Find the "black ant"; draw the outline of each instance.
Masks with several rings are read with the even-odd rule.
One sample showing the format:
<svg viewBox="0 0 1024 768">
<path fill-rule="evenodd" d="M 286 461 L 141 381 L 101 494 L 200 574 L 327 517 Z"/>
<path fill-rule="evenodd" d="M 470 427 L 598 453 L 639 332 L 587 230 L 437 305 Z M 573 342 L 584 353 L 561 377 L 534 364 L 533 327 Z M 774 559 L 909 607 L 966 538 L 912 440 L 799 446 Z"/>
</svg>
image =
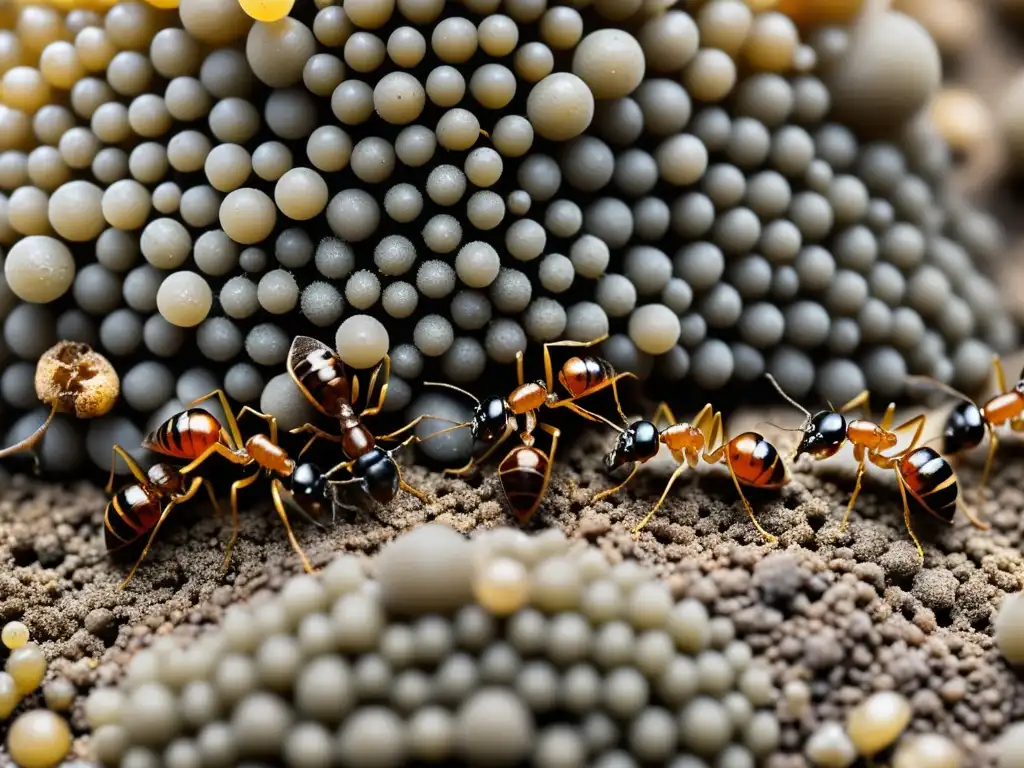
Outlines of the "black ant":
<svg viewBox="0 0 1024 768">
<path fill-rule="evenodd" d="M 431 437 L 460 428 L 470 427 L 473 438 L 489 446 L 485 452 L 462 467 L 444 470 L 447 475 L 463 475 L 492 455 L 518 428 L 517 416 L 526 416 L 526 434 L 531 434 L 538 425 L 536 412 L 544 407 L 552 408 L 565 407 L 586 419 L 616 427 L 609 420 L 579 406 L 577 400 L 611 387 L 618 412 L 625 422 L 616 383 L 625 377 L 636 378 L 632 372 L 616 373 L 611 364 L 600 358 L 589 356 L 574 356 L 564 363 L 558 373 L 558 379 L 570 395 L 562 399 L 554 388 L 554 374 L 550 351 L 550 347 L 591 347 L 607 339 L 606 335 L 588 342 L 579 342 L 570 340 L 546 343 L 543 347 L 545 379 L 532 382 L 525 382 L 523 352 L 519 351 L 516 356 L 518 386 L 506 397 L 492 396 L 481 401 L 465 390 L 450 384 L 438 382 L 425 382 L 426 385 L 451 389 L 472 399 L 476 404 L 471 421 L 457 424 L 435 433 Z M 420 416 L 411 426 L 422 420 L 438 418 L 430 416 Z"/>
<path fill-rule="evenodd" d="M 957 455 L 970 450 L 981 444 L 987 431 L 989 437 L 989 446 L 978 490 L 983 490 L 987 484 L 992 464 L 999 442 L 995 429 L 1007 423 L 1013 432 L 1024 432 L 1024 369 L 1020 375 L 1018 381 L 1012 389 L 1008 387 L 1005 372 L 1000 358 L 997 354 L 993 359 L 998 393 L 981 406 L 961 392 L 942 382 L 930 377 L 920 376 L 909 376 L 907 381 L 933 386 L 951 395 L 960 401 L 951 411 L 944 425 L 942 454 L 947 455 Z"/>
<path fill-rule="evenodd" d="M 924 551 L 912 527 L 908 493 L 927 511 L 940 520 L 952 524 L 958 504 L 958 482 L 951 465 L 932 448 L 918 445 L 927 419 L 922 413 L 893 428 L 896 403 L 890 403 L 879 424 L 865 419 L 847 420 L 843 414 L 860 408 L 870 414 L 869 392 L 865 390 L 838 409 L 832 409 L 812 414 L 788 395 L 770 374 L 765 375 L 783 398 L 807 416 L 800 430 L 803 436 L 795 451 L 795 455 L 807 453 L 819 461 L 834 456 L 847 441 L 851 442 L 858 467 L 854 490 L 843 517 L 839 531 L 845 530 L 851 512 L 861 489 L 863 476 L 868 462 L 884 470 L 892 470 L 896 476 L 903 505 L 905 525 L 923 561 Z M 884 453 L 896 447 L 899 433 L 914 429 L 910 442 L 906 447 L 894 453 Z M 990 526 L 981 522 L 964 506 L 964 512 L 972 524 L 984 531 Z"/>
<path fill-rule="evenodd" d="M 696 468 L 701 461 L 710 464 L 722 463 L 726 466 L 742 502 L 756 529 L 771 543 L 777 539 L 762 527 L 742 490 L 743 486 L 770 489 L 779 488 L 788 481 L 785 467 L 775 447 L 757 432 L 746 432 L 725 441 L 721 414 L 708 403 L 699 411 L 692 423 L 678 423 L 668 404 L 663 402 L 658 407 L 651 421 L 641 420 L 629 424 L 626 428 L 614 427 L 620 434 L 615 446 L 605 457 L 605 465 L 609 472 L 632 462 L 632 470 L 623 482 L 594 496 L 592 503 L 613 495 L 629 483 L 642 465 L 656 456 L 662 444 L 667 446 L 678 466 L 671 476 L 660 498 L 648 514 L 635 527 L 632 532 L 635 538 L 663 504 L 674 483 L 686 468 Z M 656 425 L 662 416 L 669 425 L 660 431 Z"/>
<path fill-rule="evenodd" d="M 406 483 L 394 456 L 395 452 L 419 440 L 414 434 L 390 450 L 385 450 L 377 445 L 378 441 L 391 440 L 415 427 L 424 416 L 389 434 L 375 437 L 361 420 L 378 414 L 384 405 L 389 384 L 390 358 L 387 354 L 373 371 L 369 382 L 368 395 L 373 393 L 379 375 L 383 380 L 376 403 L 357 413 L 352 405 L 359 395 L 359 377 L 348 375 L 341 359 L 329 346 L 311 337 L 299 336 L 293 340 L 287 360 L 288 373 L 308 401 L 322 414 L 339 422 L 340 435 L 332 435 L 308 423 L 291 431 L 294 435 L 303 431 L 313 434 L 299 454 L 300 458 L 318 438 L 340 443 L 345 460 L 325 473 L 326 479 L 343 470 L 351 473 L 351 480 L 329 481 L 332 486 L 355 484 L 378 503 L 387 505 L 401 489 L 426 503 L 426 494 Z"/>
</svg>

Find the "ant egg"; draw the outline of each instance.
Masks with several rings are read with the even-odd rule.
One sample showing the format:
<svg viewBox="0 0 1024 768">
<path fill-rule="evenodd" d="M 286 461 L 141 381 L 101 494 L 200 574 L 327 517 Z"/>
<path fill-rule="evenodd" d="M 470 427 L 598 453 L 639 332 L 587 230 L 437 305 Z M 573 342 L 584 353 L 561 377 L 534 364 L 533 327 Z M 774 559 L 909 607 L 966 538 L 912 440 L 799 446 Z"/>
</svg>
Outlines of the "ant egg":
<svg viewBox="0 0 1024 768">
<path fill-rule="evenodd" d="M 23 696 L 34 692 L 40 685 L 47 669 L 47 663 L 42 651 L 35 643 L 28 643 L 12 651 L 7 660 L 5 667 L 6 671 L 14 680 L 18 693 Z"/>
<path fill-rule="evenodd" d="M 17 689 L 17 685 L 13 677 L 6 672 L 0 672 L 0 720 L 8 717 L 21 701 L 21 695 Z"/>
<path fill-rule="evenodd" d="M 56 711 L 64 711 L 69 710 L 77 693 L 75 686 L 68 679 L 61 677 L 57 677 L 44 685 L 43 690 L 44 701 L 49 709 Z"/>
<path fill-rule="evenodd" d="M 4 626 L 0 633 L 0 641 L 9 649 L 13 650 L 24 646 L 29 640 L 29 631 L 26 625 L 18 621 L 11 621 Z"/>
<path fill-rule="evenodd" d="M 117 373 L 107 359 L 94 351 L 87 345 L 78 342 L 62 341 L 42 354 L 37 365 L 35 380 L 36 393 L 39 400 L 48 405 L 60 404 L 58 410 L 72 413 L 78 418 L 92 418 L 105 415 L 113 408 L 120 391 L 120 383 Z"/>
<path fill-rule="evenodd" d="M 508 557 L 497 557 L 485 564 L 473 582 L 474 596 L 483 607 L 496 616 L 508 616 L 516 612 L 530 600 L 530 584 L 529 573 L 523 563 Z"/>
<path fill-rule="evenodd" d="M 269 23 L 278 21 L 289 15 L 294 5 L 295 0 L 239 0 L 239 4 L 244 12 L 255 21 Z"/>
<path fill-rule="evenodd" d="M 53 768 L 59 764 L 70 750 L 72 737 L 70 728 L 66 720 L 48 710 L 38 709 L 22 714 L 13 722 L 8 733 L 7 746 L 12 760 L 22 768 Z"/>
</svg>

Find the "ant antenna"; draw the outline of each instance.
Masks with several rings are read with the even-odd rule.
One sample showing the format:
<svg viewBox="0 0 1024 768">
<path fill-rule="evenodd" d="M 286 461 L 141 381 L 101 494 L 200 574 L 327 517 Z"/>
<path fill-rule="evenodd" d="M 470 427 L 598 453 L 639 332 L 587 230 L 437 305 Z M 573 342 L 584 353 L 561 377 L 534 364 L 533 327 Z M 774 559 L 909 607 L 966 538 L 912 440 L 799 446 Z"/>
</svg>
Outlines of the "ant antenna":
<svg viewBox="0 0 1024 768">
<path fill-rule="evenodd" d="M 787 428 L 770 421 L 762 421 L 757 424 L 758 428 L 762 425 L 767 425 L 772 427 L 778 430 L 786 432 L 802 432 L 803 430 L 799 428 Z"/>
<path fill-rule="evenodd" d="M 790 404 L 805 414 L 808 419 L 812 419 L 812 414 L 803 406 L 790 397 L 781 387 L 774 377 L 769 373 L 765 373 L 766 377 L 783 399 L 784 399 Z"/>
<path fill-rule="evenodd" d="M 463 428 L 472 426 L 472 422 L 463 422 L 461 423 L 455 423 L 451 426 L 432 433 L 420 439 L 419 442 L 424 442 L 437 436 Z M 442 419 L 436 419 L 440 421 L 447 421 Z"/>
<path fill-rule="evenodd" d="M 938 389 L 955 398 L 970 402 L 974 401 L 963 393 L 949 385 L 932 377 L 917 375 L 911 375 L 906 378 L 907 383 L 911 384 L 926 385 Z"/>
<path fill-rule="evenodd" d="M 473 400 L 478 406 L 481 404 L 479 399 L 474 395 L 466 390 L 451 384 L 442 382 L 423 382 L 424 386 L 429 386 L 447 388 L 455 391 Z"/>
</svg>

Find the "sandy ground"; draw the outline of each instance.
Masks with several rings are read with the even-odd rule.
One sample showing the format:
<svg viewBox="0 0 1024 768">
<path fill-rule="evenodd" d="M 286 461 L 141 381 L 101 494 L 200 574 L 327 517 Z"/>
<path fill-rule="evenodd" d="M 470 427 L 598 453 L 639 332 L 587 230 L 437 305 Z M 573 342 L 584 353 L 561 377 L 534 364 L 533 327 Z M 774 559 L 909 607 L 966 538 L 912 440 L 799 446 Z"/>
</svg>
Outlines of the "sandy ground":
<svg viewBox="0 0 1024 768">
<path fill-rule="evenodd" d="M 798 748 L 823 719 L 839 717 L 870 690 L 893 687 L 911 697 L 914 708 L 913 730 L 948 733 L 972 756 L 965 766 L 992 764 L 982 749 L 1007 723 L 1024 716 L 1024 687 L 992 646 L 992 615 L 1003 595 L 1024 584 L 1024 461 L 1024 445 L 1007 440 L 990 490 L 978 507 L 994 528 L 980 533 L 961 519 L 949 527 L 917 510 L 914 520 L 927 552 L 923 567 L 905 532 L 894 478 L 871 470 L 847 531 L 839 534 L 839 521 L 853 483 L 853 460 L 844 453 L 825 464 L 798 461 L 792 480 L 782 491 L 748 494 L 764 526 L 779 536 L 778 544 L 766 545 L 749 521 L 723 468 L 704 468 L 681 480 L 667 504 L 636 542 L 628 532 L 659 495 L 673 466 L 667 454 L 650 461 L 618 503 L 589 504 L 594 491 L 609 486 L 598 460 L 614 439 L 608 433 L 589 433 L 563 455 L 548 498 L 531 527 L 560 526 L 570 536 L 595 542 L 611 559 L 637 558 L 668 578 L 678 594 L 697 596 L 718 614 L 731 616 L 740 634 L 773 665 L 779 684 L 798 677 L 811 683 L 815 706 L 799 721 L 780 709 L 786 753 L 773 758 L 772 768 L 805 765 Z M 231 524 L 201 503 L 185 509 L 171 522 L 133 583 L 122 593 L 117 588 L 130 563 L 103 558 L 103 492 L 86 484 L 59 488 L 17 475 L 0 495 L 0 622 L 16 619 L 26 622 L 51 659 L 51 672 L 69 676 L 82 691 L 117 679 L 131 655 L 155 636 L 173 632 L 184 640 L 216 623 L 227 605 L 276 586 L 301 568 L 273 511 L 258 501 L 242 515 L 240 540 L 229 572 L 221 573 L 223 545 Z M 437 497 L 429 508 L 406 496 L 379 513 L 340 519 L 325 531 L 298 520 L 295 527 L 314 564 L 323 565 L 337 552 L 371 553 L 400 532 L 431 518 L 463 531 L 509 523 L 492 465 L 462 481 L 412 466 L 406 478 Z M 800 420 L 790 412 L 732 419 L 733 430 L 767 418 L 789 426 Z M 967 462 L 959 473 L 968 498 L 976 500 L 977 462 Z M 785 454 L 795 435 L 760 426 Z M 73 724 L 84 735 L 80 710 Z M 83 755 L 87 735 L 76 744 Z"/>
</svg>

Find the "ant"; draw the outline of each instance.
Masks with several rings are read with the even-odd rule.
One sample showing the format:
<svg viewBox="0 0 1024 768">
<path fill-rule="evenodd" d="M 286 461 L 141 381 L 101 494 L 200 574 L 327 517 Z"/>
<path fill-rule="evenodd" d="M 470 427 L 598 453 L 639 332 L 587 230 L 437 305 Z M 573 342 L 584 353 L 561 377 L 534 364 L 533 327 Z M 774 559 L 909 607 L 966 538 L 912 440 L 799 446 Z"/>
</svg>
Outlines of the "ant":
<svg viewBox="0 0 1024 768">
<path fill-rule="evenodd" d="M 893 428 L 896 403 L 890 403 L 879 424 L 865 419 L 847 420 L 843 414 L 860 408 L 870 414 L 869 392 L 865 390 L 838 409 L 830 409 L 813 414 L 789 396 L 769 373 L 766 377 L 785 400 L 805 414 L 806 418 L 800 429 L 803 436 L 793 455 L 809 454 L 819 461 L 834 456 L 848 440 L 853 446 L 854 456 L 858 463 L 855 485 L 840 526 L 840 532 L 845 530 L 851 512 L 862 487 L 862 481 L 868 461 L 882 470 L 891 470 L 895 473 L 903 505 L 905 526 L 923 561 L 925 552 L 912 528 L 908 492 L 928 513 L 951 525 L 958 506 L 958 482 L 951 465 L 932 448 L 918 445 L 927 419 L 922 413 Z M 899 433 L 914 430 L 910 441 L 905 448 L 894 453 L 884 453 L 896 447 Z M 976 528 L 986 530 L 990 527 L 980 521 L 964 506 L 964 513 Z"/>
<path fill-rule="evenodd" d="M 304 396 L 321 414 L 339 421 L 341 435 L 332 435 L 308 423 L 291 431 L 292 435 L 306 431 L 313 435 L 297 456 L 302 456 L 318 438 L 340 443 L 345 460 L 324 474 L 328 479 L 341 470 L 348 471 L 352 476 L 350 480 L 329 481 L 332 486 L 355 484 L 366 494 L 382 505 L 390 503 L 401 489 L 423 502 L 427 501 L 426 494 L 406 483 L 394 456 L 397 451 L 419 440 L 414 434 L 390 450 L 384 450 L 376 442 L 394 439 L 415 427 L 424 417 L 415 420 L 395 432 L 377 437 L 361 422 L 365 418 L 377 415 L 383 407 L 389 386 L 390 360 L 389 354 L 374 368 L 369 381 L 367 405 L 358 415 L 353 406 L 359 395 L 359 381 L 357 376 L 348 376 L 342 359 L 329 346 L 311 337 L 299 336 L 293 340 L 287 359 L 287 371 Z M 375 404 L 371 407 L 368 402 L 382 371 L 382 384 Z"/>
<path fill-rule="evenodd" d="M 0 451 L 0 459 L 22 452 L 32 452 L 38 469 L 39 459 L 33 450 L 47 432 L 57 413 L 73 413 L 76 418 L 87 419 L 104 416 L 112 410 L 120 394 L 120 379 L 109 361 L 86 344 L 72 341 L 60 341 L 41 355 L 35 371 L 35 389 L 38 398 L 52 409 L 43 424 L 24 439 Z"/>
<path fill-rule="evenodd" d="M 616 493 L 629 483 L 642 465 L 656 456 L 662 444 L 667 446 L 678 466 L 671 476 L 660 498 L 648 514 L 632 530 L 634 540 L 664 502 L 673 485 L 684 470 L 696 468 L 701 460 L 709 464 L 725 463 L 743 505 L 756 528 L 768 542 L 775 542 L 777 538 L 762 527 L 743 492 L 742 486 L 770 489 L 781 488 L 788 480 L 785 467 L 776 448 L 757 432 L 745 432 L 727 441 L 724 437 L 722 414 L 709 403 L 700 410 L 691 423 L 678 422 L 668 404 L 663 402 L 658 406 L 652 419 L 635 421 L 624 428 L 613 425 L 619 434 L 616 444 L 603 460 L 609 472 L 632 462 L 632 470 L 623 482 L 594 496 L 592 504 Z M 656 425 L 663 416 L 668 425 L 660 432 Z"/>
<path fill-rule="evenodd" d="M 1012 389 L 1008 388 L 1005 372 L 1000 357 L 996 355 L 993 360 L 999 394 L 992 397 L 980 407 L 964 394 L 944 383 L 933 378 L 924 376 L 909 376 L 908 381 L 933 386 L 951 395 L 960 401 L 950 412 L 944 425 L 942 453 L 946 455 L 957 455 L 977 447 L 983 440 L 987 430 L 989 437 L 989 446 L 983 471 L 978 488 L 983 491 L 987 483 L 993 461 L 999 442 L 995 428 L 1007 424 L 1015 432 L 1024 431 L 1024 370 L 1022 370 L 1017 383 Z"/>
<path fill-rule="evenodd" d="M 526 435 L 532 434 L 539 425 L 551 434 L 550 429 L 538 424 L 536 411 L 544 407 L 552 408 L 565 407 L 586 419 L 616 428 L 614 423 L 579 406 L 576 401 L 608 387 L 612 389 L 618 414 L 626 421 L 619 399 L 617 382 L 624 377 L 637 378 L 633 372 L 617 373 L 608 361 L 592 356 L 574 356 L 564 363 L 558 373 L 558 380 L 569 393 L 569 398 L 561 398 L 554 388 L 554 377 L 550 347 L 576 347 L 589 348 L 605 340 L 606 334 L 589 342 L 567 340 L 543 344 L 545 379 L 527 383 L 524 376 L 524 356 L 522 351 L 517 352 L 516 357 L 518 386 L 507 397 L 491 396 L 482 401 L 467 391 L 450 384 L 438 382 L 424 382 L 428 385 L 451 389 L 472 399 L 476 404 L 471 421 L 457 424 L 435 433 L 424 439 L 465 427 L 470 427 L 473 438 L 487 444 L 488 448 L 480 457 L 472 459 L 463 467 L 444 470 L 447 475 L 463 475 L 484 461 L 515 432 L 518 426 L 517 416 L 526 416 Z M 447 420 L 425 415 L 414 421 L 410 427 L 425 419 Z"/>
<path fill-rule="evenodd" d="M 176 467 L 165 463 L 154 464 L 146 471 L 120 446 L 114 444 L 110 479 L 106 488 L 108 494 L 112 492 L 118 455 L 124 460 L 136 482 L 122 488 L 109 502 L 104 512 L 105 542 L 108 553 L 120 550 L 139 540 L 148 531 L 150 535 L 144 549 L 118 590 L 122 590 L 129 584 L 138 568 L 147 555 L 159 529 L 175 507 L 191 500 L 202 486 L 206 488 L 214 508 L 219 512 L 219 507 L 210 482 L 197 476 L 189 482 Z"/>
<path fill-rule="evenodd" d="M 308 573 L 314 570 L 292 531 L 284 504 L 286 497 L 303 511 L 319 512 L 321 500 L 326 498 L 327 477 L 313 464 L 297 464 L 278 443 L 277 418 L 244 405 L 239 415 L 250 414 L 267 422 L 270 435 L 258 433 L 244 441 L 224 391 L 219 389 L 194 401 L 189 408 L 171 417 L 150 434 L 143 443 L 144 447 L 162 454 L 191 462 L 179 470 L 181 475 L 187 476 L 215 454 L 240 467 L 257 466 L 256 472 L 233 482 L 230 491 L 233 532 L 225 552 L 224 569 L 229 565 L 232 549 L 238 537 L 238 492 L 256 482 L 264 471 L 273 476 L 271 491 L 274 507 L 283 522 L 290 542 Z M 229 427 L 226 431 L 217 418 L 205 410 L 194 407 L 200 403 L 217 397 L 222 407 Z M 281 478 L 289 480 L 287 488 Z"/>
</svg>

